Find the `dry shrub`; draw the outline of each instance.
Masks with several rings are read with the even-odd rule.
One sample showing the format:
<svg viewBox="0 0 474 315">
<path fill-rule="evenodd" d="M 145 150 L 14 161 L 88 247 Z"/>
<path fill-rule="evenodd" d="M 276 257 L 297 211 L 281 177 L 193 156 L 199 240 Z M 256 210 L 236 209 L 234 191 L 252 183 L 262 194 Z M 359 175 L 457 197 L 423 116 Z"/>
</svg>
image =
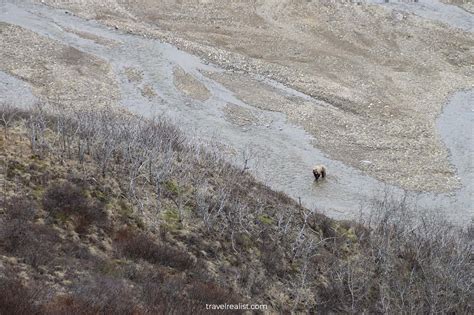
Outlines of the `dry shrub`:
<svg viewBox="0 0 474 315">
<path fill-rule="evenodd" d="M 4 132 L 5 138 L 8 138 L 8 128 L 12 127 L 13 123 L 18 120 L 29 117 L 28 116 L 28 112 L 23 109 L 17 107 L 13 105 L 2 102 L 1 104 L 0 102 L 0 126 L 4 126 Z"/>
<path fill-rule="evenodd" d="M 50 226 L 32 222 L 36 214 L 36 203 L 27 199 L 14 198 L 7 200 L 4 204 L 5 210 L 5 214 L 0 222 L 0 252 L 4 252 L 17 257 L 33 267 L 46 266 L 56 263 L 66 256 L 69 261 L 74 258 L 93 263 L 93 257 L 84 247 L 60 238 L 55 230 Z"/>
<path fill-rule="evenodd" d="M 269 231 L 267 229 L 260 234 L 261 242 L 259 245 L 259 250 L 260 248 L 262 262 L 265 267 L 267 274 L 272 275 L 276 275 L 280 277 L 283 277 L 288 274 L 289 270 L 288 271 L 286 267 L 285 250 L 280 246 L 279 242 L 272 239 Z"/>
<path fill-rule="evenodd" d="M 18 198 L 9 199 L 5 204 L 5 216 L 0 225 L 0 248 L 10 254 L 24 259 L 25 263 L 29 264 L 34 267 L 51 263 L 54 256 L 51 245 L 60 241 L 55 231 L 47 226 L 32 223 L 31 221 L 35 215 L 35 209 L 36 205 L 33 202 L 26 199 L 22 200 Z"/>
<path fill-rule="evenodd" d="M 234 293 L 230 289 L 226 289 L 221 287 L 216 284 L 212 283 L 199 282 L 195 282 L 190 284 L 190 286 L 187 290 L 188 296 L 192 299 L 200 302 L 204 304 L 222 304 L 226 303 L 231 304 L 237 304 L 241 299 Z"/>
<path fill-rule="evenodd" d="M 143 287 L 141 298 L 145 304 L 148 310 L 152 313 L 159 313 L 164 314 L 169 312 L 173 305 L 177 305 L 182 304 L 181 290 L 175 290 L 172 296 L 166 290 L 163 282 L 164 278 L 160 275 L 157 277 L 153 276 L 146 280 L 142 287 Z"/>
<path fill-rule="evenodd" d="M 180 250 L 165 244 L 159 244 L 145 234 L 141 233 L 140 234 L 131 236 L 130 238 L 119 242 L 119 246 L 123 255 L 132 259 L 142 259 L 154 264 L 157 264 L 174 268 L 182 271 L 190 269 L 194 264 L 193 259 L 186 253 Z"/>
<path fill-rule="evenodd" d="M 450 228 L 444 221 L 435 223 L 426 219 L 416 220 L 408 214 L 404 201 L 378 203 L 374 209 L 380 215 L 362 223 L 365 227 L 354 229 L 348 234 L 348 227 L 320 215 L 304 215 L 304 209 L 286 196 L 255 182 L 251 176 L 223 161 L 221 154 L 206 153 L 204 149 L 186 142 L 179 130 L 163 121 L 150 122 L 104 110 L 60 115 L 46 124 L 46 117 L 40 112 L 32 113 L 29 125 L 31 146 L 36 151 L 48 147 L 49 153 L 77 158 L 80 162 L 87 156 L 104 175 L 113 174 L 127 189 L 131 199 L 141 203 L 146 200 L 141 189 L 150 184 L 157 197 L 156 204 L 144 203 L 158 211 L 164 197 L 161 186 L 172 177 L 179 183 L 185 182 L 194 188 L 205 182 L 210 184 L 191 200 L 193 194 L 178 190 L 172 195 L 179 209 L 192 205 L 201 221 L 205 226 L 199 235 L 207 240 L 215 240 L 222 244 L 204 258 L 215 260 L 221 256 L 238 263 L 240 274 L 238 284 L 241 290 L 254 298 L 269 299 L 281 294 L 296 297 L 287 308 L 298 311 L 310 308 L 321 313 L 341 312 L 350 313 L 472 313 L 472 228 L 466 233 Z M 168 245 L 160 244 L 145 234 L 118 233 L 116 243 L 122 255 L 135 260 L 136 269 L 132 269 L 128 278 L 140 284 L 143 297 L 152 313 L 192 313 L 204 303 L 231 302 L 233 294 L 213 284 L 193 282 L 189 276 L 197 272 L 190 255 Z M 67 183 L 51 186 L 43 200 L 43 206 L 54 215 L 65 215 L 83 219 L 83 226 L 105 219 L 102 204 L 92 202 L 83 194 L 79 184 Z M 121 286 L 115 282 L 110 285 L 98 283 L 94 286 L 110 288 L 101 295 L 101 290 L 92 290 L 93 285 L 86 286 L 72 295 L 73 302 L 97 313 L 106 311 L 127 312 L 126 306 L 112 309 L 113 300 L 106 298 L 113 291 L 122 300 L 129 300 L 129 291 L 116 288 Z M 34 228 L 29 217 L 12 213 L 23 228 L 18 231 L 7 230 L 7 250 L 24 255 L 25 244 L 33 244 L 32 252 L 52 241 L 34 243 L 29 230 Z M 137 260 L 145 260 L 170 273 L 181 274 L 182 278 L 163 275 L 148 279 L 140 274 L 143 263 Z M 53 128 L 64 144 L 49 143 L 45 131 L 47 125 L 57 125 Z M 261 242 L 265 246 L 262 257 L 255 255 L 245 249 Z M 205 244 L 190 240 L 189 246 L 198 250 Z M 268 242 L 262 242 L 262 229 L 268 229 Z M 240 233 L 248 234 L 251 243 L 239 238 Z M 260 220 L 262 214 L 271 216 L 275 220 Z M 102 304 L 95 300 L 94 294 L 106 300 Z M 42 240 L 46 231 L 34 231 Z M 184 272 L 180 273 L 165 267 L 171 267 Z M 284 302 L 274 301 L 279 308 Z M 222 273 L 216 276 L 228 280 Z M 187 295 L 175 294 L 184 291 Z"/>
<path fill-rule="evenodd" d="M 30 315 L 40 314 L 40 308 L 35 304 L 41 292 L 36 288 L 29 288 L 23 285 L 18 280 L 6 278 L 0 278 L 0 314 Z"/>
<path fill-rule="evenodd" d="M 85 196 L 83 189 L 75 184 L 68 182 L 61 183 L 56 183 L 49 187 L 47 191 L 45 192 L 42 203 L 45 210 L 49 212 L 55 217 L 72 217 L 75 219 L 78 232 L 84 232 L 90 224 L 94 223 L 95 224 L 103 227 L 107 222 L 107 215 L 103 203 L 95 200 L 91 200 Z"/>
<path fill-rule="evenodd" d="M 93 278 L 76 284 L 71 293 L 67 295 L 61 295 L 56 297 L 50 302 L 43 306 L 44 313 L 49 314 L 124 314 L 138 314 L 142 313 L 131 288 L 122 281 L 98 275 Z"/>
<path fill-rule="evenodd" d="M 42 311 L 46 314 L 54 315 L 65 314 L 92 314 L 97 313 L 98 310 L 92 310 L 88 304 L 84 301 L 77 298 L 71 295 L 61 295 L 57 296 L 51 301 L 42 306 Z"/>
<path fill-rule="evenodd" d="M 234 292 L 229 288 L 224 288 L 214 283 L 208 283 L 195 281 L 197 282 L 191 282 L 187 290 L 188 298 L 192 300 L 188 302 L 189 308 L 193 308 L 196 312 L 201 313 L 205 313 L 205 308 L 206 304 L 215 304 L 219 305 L 226 304 L 237 304 L 242 303 L 242 298 L 240 297 Z M 243 311 L 233 310 L 227 310 L 226 313 L 233 314 L 241 314 Z"/>
<path fill-rule="evenodd" d="M 60 242 L 59 238 L 53 230 L 46 226 L 31 224 L 25 224 L 19 230 L 11 227 L 2 227 L 1 231 L 1 235 L 3 239 L 3 247 L 6 252 L 17 257 L 22 258 L 24 262 L 34 267 L 51 264 L 54 258 L 56 258 L 54 249 L 51 245 Z"/>
<path fill-rule="evenodd" d="M 147 313 L 154 314 L 209 314 L 209 310 L 205 310 L 205 304 L 198 300 L 191 299 L 184 294 L 184 290 L 185 284 L 184 280 L 178 277 L 171 277 L 163 283 L 158 283 L 153 281 L 149 281 L 144 284 L 141 297 L 145 304 L 146 305 Z"/>
<path fill-rule="evenodd" d="M 473 312 L 472 295 L 472 260 L 473 242 L 468 230 L 454 226 L 432 213 L 424 213 L 414 207 L 404 199 L 398 199 L 392 196 L 386 196 L 384 200 L 378 201 L 372 206 L 373 212 L 361 222 L 368 228 L 356 230 L 358 239 L 362 239 L 357 250 L 350 259 L 337 259 L 328 269 L 324 270 L 325 276 L 328 280 L 325 286 L 319 288 L 318 293 L 319 308 L 323 311 L 340 311 L 354 313 L 394 313 L 421 314 L 452 313 L 467 314 Z"/>
<path fill-rule="evenodd" d="M 22 224 L 30 221 L 34 219 L 36 212 L 37 205 L 34 201 L 24 198 L 15 197 L 8 199 L 2 203 L 3 207 L 5 210 L 5 218 L 4 216 L 5 221 L 9 223 L 10 225 L 15 224 Z"/>
<path fill-rule="evenodd" d="M 137 310 L 135 298 L 132 289 L 121 280 L 111 278 L 104 276 L 96 275 L 90 282 L 78 284 L 73 291 L 73 295 L 84 302 L 89 308 L 98 310 L 100 313 L 111 314 L 132 314 Z"/>
</svg>

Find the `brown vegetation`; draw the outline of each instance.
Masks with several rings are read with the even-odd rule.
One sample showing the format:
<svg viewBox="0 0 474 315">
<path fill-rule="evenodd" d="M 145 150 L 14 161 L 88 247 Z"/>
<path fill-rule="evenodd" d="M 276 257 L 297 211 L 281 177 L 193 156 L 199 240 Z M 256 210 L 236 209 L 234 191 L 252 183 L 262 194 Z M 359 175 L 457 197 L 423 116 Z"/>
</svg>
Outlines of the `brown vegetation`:
<svg viewBox="0 0 474 315">
<path fill-rule="evenodd" d="M 303 208 L 290 198 L 255 181 L 252 176 L 225 162 L 217 150 L 190 143 L 177 128 L 164 121 L 147 121 L 108 110 L 55 112 L 40 106 L 30 111 L 13 113 L 11 108 L 2 108 L 6 117 L 14 117 L 2 133 L 2 200 L 0 212 L 0 280 L 6 293 L 0 296 L 0 313 L 58 314 L 69 313 L 140 314 L 171 313 L 205 313 L 205 303 L 247 303 L 266 304 L 275 311 L 292 311 L 368 313 L 472 313 L 472 232 L 453 227 L 435 218 L 423 216 L 416 218 L 404 201 L 387 199 L 370 205 L 375 214 L 359 224 L 352 222 L 337 222 Z"/>
</svg>

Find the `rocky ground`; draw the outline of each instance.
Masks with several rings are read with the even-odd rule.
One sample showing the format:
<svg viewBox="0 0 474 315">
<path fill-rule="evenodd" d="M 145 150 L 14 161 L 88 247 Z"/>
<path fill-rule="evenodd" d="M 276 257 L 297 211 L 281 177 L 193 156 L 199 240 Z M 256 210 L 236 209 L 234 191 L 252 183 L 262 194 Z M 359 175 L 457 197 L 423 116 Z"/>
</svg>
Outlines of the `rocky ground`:
<svg viewBox="0 0 474 315">
<path fill-rule="evenodd" d="M 468 0 L 442 0 L 443 3 L 452 4 L 456 5 L 467 11 L 471 13 L 474 13 L 474 4 L 472 1 Z"/>
<path fill-rule="evenodd" d="M 210 91 L 200 82 L 191 75 L 187 73 L 180 67 L 175 67 L 174 72 L 173 70 L 174 82 L 175 86 L 183 93 L 188 96 L 199 101 L 203 102 L 211 97 Z"/>
<path fill-rule="evenodd" d="M 71 4 L 43 1 L 53 6 L 65 8 L 81 16 L 94 19 L 123 31 L 160 38 L 225 68 L 242 72 L 241 76 L 229 75 L 222 83 L 247 94 L 246 101 L 255 106 L 261 106 L 266 93 L 264 88 L 255 88 L 254 76 L 271 78 L 330 105 L 316 109 L 298 101 L 286 99 L 265 106 L 286 114 L 291 121 L 303 127 L 314 136 L 316 145 L 334 158 L 361 169 L 377 178 L 409 189 L 435 191 L 448 191 L 458 186 L 454 168 L 448 162 L 448 152 L 437 136 L 434 122 L 447 98 L 452 92 L 473 86 L 472 71 L 474 38 L 472 34 L 406 13 L 365 4 L 320 4 L 315 2 L 271 1 L 229 3 L 225 1 L 208 1 L 158 2 L 143 0 L 123 4 L 114 0 L 99 4 L 84 2 Z M 432 180 L 444 175 L 446 181 Z M 360 161 L 371 161 L 370 167 Z"/>
<path fill-rule="evenodd" d="M 30 84 L 36 97 L 40 100 L 55 103 L 59 106 L 72 106 L 77 107 L 102 106 L 114 103 L 118 100 L 118 89 L 110 65 L 102 60 L 96 57 L 69 46 L 64 45 L 38 34 L 10 24 L 0 23 L 0 36 L 2 44 L 0 63 L 0 69 Z"/>
</svg>

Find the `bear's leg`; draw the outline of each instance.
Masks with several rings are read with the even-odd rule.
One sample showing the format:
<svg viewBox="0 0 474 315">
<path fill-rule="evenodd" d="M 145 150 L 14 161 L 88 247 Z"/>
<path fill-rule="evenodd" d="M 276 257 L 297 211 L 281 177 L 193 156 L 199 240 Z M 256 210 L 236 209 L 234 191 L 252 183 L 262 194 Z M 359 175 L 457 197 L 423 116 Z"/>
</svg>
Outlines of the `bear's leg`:
<svg viewBox="0 0 474 315">
<path fill-rule="evenodd" d="M 316 181 L 319 179 L 320 175 L 318 172 L 314 171 L 313 170 L 313 174 L 314 176 Z"/>
<path fill-rule="evenodd" d="M 321 173 L 323 179 L 324 178 L 326 177 L 326 171 L 323 169 Z"/>
</svg>

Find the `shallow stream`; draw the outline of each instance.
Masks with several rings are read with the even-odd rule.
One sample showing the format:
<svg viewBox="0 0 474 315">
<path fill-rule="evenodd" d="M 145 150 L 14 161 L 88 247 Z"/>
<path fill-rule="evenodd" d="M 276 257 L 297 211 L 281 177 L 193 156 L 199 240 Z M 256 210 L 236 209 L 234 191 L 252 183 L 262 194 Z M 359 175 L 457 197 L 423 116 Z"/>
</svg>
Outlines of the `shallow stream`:
<svg viewBox="0 0 474 315">
<path fill-rule="evenodd" d="M 224 144 L 228 149 L 228 158 L 241 167 L 245 158 L 250 157 L 250 170 L 256 177 L 276 190 L 280 190 L 301 201 L 306 206 L 338 219 L 347 219 L 359 215 L 360 205 L 369 198 L 381 198 L 387 189 L 396 196 L 405 194 L 402 189 L 385 184 L 361 172 L 338 161 L 332 160 L 311 144 L 312 137 L 301 128 L 288 122 L 283 114 L 258 109 L 237 99 L 231 91 L 201 73 L 205 71 L 218 72 L 223 70 L 203 62 L 198 58 L 157 40 L 121 33 L 92 21 L 84 20 L 70 15 L 63 10 L 58 10 L 39 5 L 11 3 L 0 4 L 0 21 L 17 25 L 104 59 L 111 64 L 121 90 L 121 106 L 146 117 L 164 115 L 177 124 L 191 137 L 203 142 L 212 141 Z M 443 194 L 408 192 L 409 196 L 421 207 L 445 213 L 452 222 L 463 224 L 473 216 L 473 140 L 472 135 L 474 108 L 474 90 L 458 92 L 450 98 L 437 124 L 441 137 L 450 151 L 451 161 L 456 167 L 464 187 L 451 193 Z M 207 101 L 201 102 L 191 99 L 178 90 L 173 83 L 173 70 L 177 65 L 187 73 L 192 75 L 205 85 L 212 95 Z M 244 127 L 236 125 L 225 119 L 223 109 L 229 102 L 254 111 L 271 123 Z M 23 93 L 24 83 L 0 71 L 0 99 L 11 99 L 11 95 L 4 92 L 3 85 L 8 84 L 10 89 L 21 96 L 17 99 L 22 102 L 33 102 L 32 94 L 28 92 Z M 329 175 L 325 181 L 314 182 L 311 170 L 315 162 L 327 165 Z M 80 37 L 78 32 L 86 32 L 100 37 L 118 42 L 116 46 L 101 45 L 91 40 Z M 305 98 L 309 97 L 275 82 L 268 82 L 282 94 Z M 131 67 L 143 72 L 143 79 L 139 82 L 130 82 L 124 70 Z M 157 96 L 152 98 L 144 96 L 141 90 L 146 85 L 151 87 Z M 314 100 L 316 106 L 320 101 Z"/>
</svg>

